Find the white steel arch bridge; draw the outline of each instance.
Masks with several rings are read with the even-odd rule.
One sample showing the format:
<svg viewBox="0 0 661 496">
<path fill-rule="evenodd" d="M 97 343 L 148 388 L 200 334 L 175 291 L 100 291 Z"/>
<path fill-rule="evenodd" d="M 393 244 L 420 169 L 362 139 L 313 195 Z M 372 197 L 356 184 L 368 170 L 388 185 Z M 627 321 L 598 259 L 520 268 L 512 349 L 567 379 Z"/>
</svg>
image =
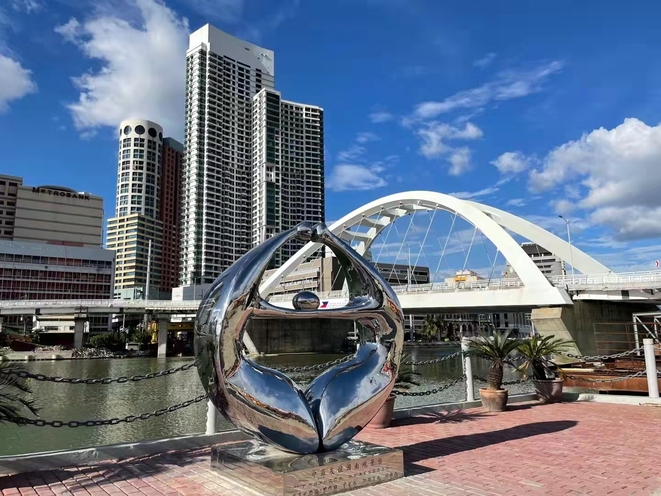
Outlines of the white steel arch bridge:
<svg viewBox="0 0 661 496">
<path fill-rule="evenodd" d="M 649 303 L 661 303 L 659 297 L 651 297 L 650 293 L 661 291 L 661 271 L 614 273 L 601 263 L 557 236 L 526 220 L 491 206 L 431 191 L 411 191 L 390 195 L 373 201 L 349 213 L 329 226 L 332 231 L 348 242 L 361 254 L 365 254 L 379 236 L 386 236 L 397 220 L 410 215 L 410 228 L 417 213 L 424 212 L 432 216 L 441 211 L 449 212 L 453 216 L 452 226 L 461 217 L 492 242 L 518 275 L 517 279 L 491 279 L 462 287 L 445 287 L 441 284 L 415 285 L 396 288 L 403 308 L 409 311 L 431 311 L 442 309 L 502 309 L 506 311 L 572 304 L 571 291 L 574 299 L 618 300 L 617 293 L 628 291 L 627 301 L 639 301 Z M 126 313 L 187 314 L 196 313 L 198 301 L 127 300 L 110 300 L 90 300 L 0 301 L 0 315 L 25 314 L 36 312 L 55 314 L 65 313 L 108 314 Z M 513 232 L 542 247 L 573 266 L 576 275 L 546 278 L 509 232 Z M 268 296 L 284 277 L 293 272 L 298 265 L 319 249 L 319 245 L 310 242 L 261 284 L 260 291 L 264 297 Z M 413 265 L 418 265 L 419 255 Z M 342 295 L 328 295 L 337 298 Z"/>
<path fill-rule="evenodd" d="M 528 308 L 572 304 L 568 290 L 593 289 L 599 292 L 608 291 L 661 288 L 661 272 L 639 277 L 631 274 L 621 275 L 615 274 L 604 265 L 566 241 L 529 221 L 494 207 L 444 194 L 430 191 L 412 191 L 394 194 L 375 200 L 349 213 L 328 227 L 331 231 L 349 243 L 363 256 L 379 236 L 387 236 L 395 221 L 410 215 L 409 229 L 418 212 L 431 212 L 432 219 L 436 212 L 445 211 L 453 215 L 453 219 L 462 218 L 490 240 L 518 275 L 518 279 L 502 280 L 498 279 L 472 285 L 470 292 L 458 287 L 445 287 L 435 284 L 397 288 L 402 306 L 408 310 L 428 310 L 438 308 Z M 510 233 L 514 233 L 541 246 L 572 266 L 576 275 L 547 278 Z M 309 243 L 259 286 L 263 296 L 270 294 L 283 278 L 292 273 L 299 264 L 315 253 L 321 245 Z M 413 265 L 418 263 L 419 255 Z"/>
</svg>

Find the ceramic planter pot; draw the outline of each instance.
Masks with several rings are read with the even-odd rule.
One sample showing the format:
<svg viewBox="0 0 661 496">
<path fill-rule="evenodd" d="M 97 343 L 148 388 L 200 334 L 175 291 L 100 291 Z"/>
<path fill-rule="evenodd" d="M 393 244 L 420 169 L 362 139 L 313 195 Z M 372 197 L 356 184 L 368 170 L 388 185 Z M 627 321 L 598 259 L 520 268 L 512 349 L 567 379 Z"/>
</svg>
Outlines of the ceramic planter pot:
<svg viewBox="0 0 661 496">
<path fill-rule="evenodd" d="M 366 427 L 371 428 L 380 429 L 389 427 L 392 421 L 395 403 L 396 395 L 390 395 L 375 416 Z"/>
<path fill-rule="evenodd" d="M 489 412 L 499 412 L 504 411 L 508 400 L 508 389 L 492 390 L 485 388 L 480 388 L 480 397 L 484 408 Z"/>
<path fill-rule="evenodd" d="M 533 380 L 533 384 L 540 403 L 556 403 L 562 401 L 563 385 L 564 380 L 560 377 L 555 379 L 543 380 Z"/>
</svg>

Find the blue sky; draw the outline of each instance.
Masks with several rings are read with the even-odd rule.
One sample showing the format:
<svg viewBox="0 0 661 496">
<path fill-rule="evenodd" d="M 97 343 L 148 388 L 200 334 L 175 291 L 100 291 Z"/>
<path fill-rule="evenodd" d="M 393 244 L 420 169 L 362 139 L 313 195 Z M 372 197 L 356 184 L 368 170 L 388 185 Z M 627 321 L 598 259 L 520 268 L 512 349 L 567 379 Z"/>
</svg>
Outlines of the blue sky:
<svg viewBox="0 0 661 496">
<path fill-rule="evenodd" d="M 167 135 L 182 139 L 184 60 L 188 33 L 208 23 L 276 51 L 276 86 L 287 99 L 324 106 L 326 131 L 327 217 L 331 221 L 364 203 L 395 192 L 425 189 L 449 193 L 494 205 L 534 221 L 564 237 L 566 228 L 558 213 L 571 219 L 574 242 L 614 270 L 652 269 L 661 255 L 661 47 L 656 20 L 661 12 L 658 2 L 575 1 L 441 2 L 430 0 L 129 0 L 4 0 L 0 7 L 0 136 L 4 136 L 1 172 L 24 176 L 27 184 L 60 184 L 104 196 L 108 216 L 113 215 L 117 149 L 114 128 L 123 118 L 142 117 L 162 123 Z"/>
</svg>

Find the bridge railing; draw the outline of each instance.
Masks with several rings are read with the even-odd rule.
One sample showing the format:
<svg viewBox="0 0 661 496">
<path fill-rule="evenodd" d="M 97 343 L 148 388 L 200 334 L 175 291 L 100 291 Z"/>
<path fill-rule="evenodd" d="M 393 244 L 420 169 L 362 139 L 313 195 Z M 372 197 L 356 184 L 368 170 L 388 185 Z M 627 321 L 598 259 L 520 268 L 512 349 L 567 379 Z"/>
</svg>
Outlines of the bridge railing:
<svg viewBox="0 0 661 496">
<path fill-rule="evenodd" d="M 499 290 L 514 289 L 524 287 L 523 282 L 517 278 L 507 278 L 505 279 L 499 279 L 479 281 L 462 282 L 454 284 L 440 283 L 393 286 L 393 290 L 398 294 L 423 293 L 437 292 L 441 293 L 450 292 L 477 291 Z M 326 292 L 321 292 L 313 291 L 322 299 L 338 299 L 347 298 L 347 294 L 340 290 Z M 292 293 L 270 295 L 270 302 L 277 302 L 290 301 L 294 297 Z"/>
<path fill-rule="evenodd" d="M 109 299 L 85 300 L 27 300 L 5 301 L 0 302 L 0 306 L 4 308 L 22 308 L 20 307 L 32 308 L 36 307 L 43 308 L 88 308 L 92 307 L 101 308 L 114 308 L 118 309 L 125 308 L 143 308 L 184 309 L 195 308 L 199 305 L 199 301 L 188 300 L 184 301 L 160 300 L 113 300 Z"/>
<path fill-rule="evenodd" d="M 476 290 L 494 290 L 513 289 L 523 287 L 522 281 L 517 278 L 508 278 L 504 279 L 498 279 L 460 282 L 453 284 L 442 283 L 424 284 L 393 286 L 394 292 L 401 293 L 438 292 L 478 291 Z"/>
<path fill-rule="evenodd" d="M 655 271 L 595 274 L 579 274 L 573 275 L 551 276 L 550 279 L 553 284 L 560 287 L 567 287 L 571 289 L 654 289 L 654 287 L 661 287 L 661 270 Z"/>
</svg>

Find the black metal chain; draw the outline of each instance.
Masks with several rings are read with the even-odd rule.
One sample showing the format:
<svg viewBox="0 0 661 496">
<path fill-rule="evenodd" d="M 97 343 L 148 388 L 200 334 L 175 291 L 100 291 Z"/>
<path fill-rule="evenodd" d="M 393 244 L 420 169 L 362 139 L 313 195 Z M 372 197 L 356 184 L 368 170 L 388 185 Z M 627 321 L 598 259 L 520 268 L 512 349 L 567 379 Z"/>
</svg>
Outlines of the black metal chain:
<svg viewBox="0 0 661 496">
<path fill-rule="evenodd" d="M 69 427 L 73 428 L 80 427 L 92 427 L 112 425 L 116 425 L 122 423 L 131 423 L 137 420 L 146 420 L 152 417 L 158 417 L 176 411 L 207 399 L 207 395 L 204 394 L 197 397 L 169 407 L 157 410 L 153 412 L 136 415 L 130 415 L 123 418 L 118 418 L 99 420 L 95 420 L 79 421 L 75 420 L 69 421 L 61 421 L 57 420 L 51 421 L 40 419 L 16 418 L 0 415 L 0 422 L 4 421 L 14 423 L 20 425 L 32 425 L 41 427 L 45 426 L 58 428 L 63 427 Z"/>
<path fill-rule="evenodd" d="M 610 379 L 596 379 L 590 378 L 571 375 L 567 375 L 565 376 L 574 380 L 578 380 L 593 383 L 610 383 L 619 382 L 630 379 L 638 377 L 646 377 L 646 371 L 640 371 L 636 373 L 628 376 L 627 376 Z"/>
<path fill-rule="evenodd" d="M 350 355 L 331 361 L 319 364 L 308 366 L 290 367 L 280 368 L 272 366 L 270 368 L 286 373 L 313 371 L 325 369 L 335 365 L 343 363 L 351 359 L 356 355 Z M 456 352 L 449 355 L 446 355 L 438 358 L 416 362 L 412 361 L 402 362 L 403 365 L 425 365 L 443 362 L 441 361 L 449 360 L 461 355 L 461 352 Z"/>
<path fill-rule="evenodd" d="M 430 390 L 413 392 L 398 390 L 393 390 L 392 393 L 397 396 L 426 396 L 436 394 L 446 390 L 460 382 L 464 380 L 466 377 L 465 375 L 460 377 L 445 385 Z"/>
<path fill-rule="evenodd" d="M 608 359 L 614 359 L 623 358 L 634 354 L 638 352 L 643 350 L 643 347 L 641 346 L 625 352 L 608 355 L 602 355 L 588 356 L 576 355 L 568 353 L 558 353 L 571 358 L 580 359 L 586 361 L 602 361 Z"/>
<path fill-rule="evenodd" d="M 335 365 L 343 363 L 352 359 L 355 355 L 350 355 L 331 361 L 319 364 L 307 366 L 292 367 L 280 368 L 271 366 L 272 369 L 285 373 L 300 372 L 313 371 L 325 369 Z"/>
<path fill-rule="evenodd" d="M 84 378 L 71 378 L 55 376 L 47 376 L 43 374 L 33 373 L 23 370 L 4 370 L 0 369 L 0 375 L 12 376 L 16 376 L 21 378 L 32 379 L 39 381 L 72 384 L 107 384 L 116 383 L 123 384 L 129 382 L 138 382 L 144 380 L 167 376 L 171 375 L 178 372 L 188 370 L 196 366 L 196 362 L 192 362 L 178 367 L 151 373 L 145 375 L 125 376 L 121 376 L 117 378 L 113 378 L 109 377 L 96 379 Z"/>
<path fill-rule="evenodd" d="M 527 379 L 523 379 L 511 381 L 506 381 L 502 383 L 503 386 L 520 384 L 528 382 L 530 380 L 528 377 Z M 480 382 L 488 383 L 488 379 L 475 375 L 473 375 L 473 379 Z"/>
<path fill-rule="evenodd" d="M 425 365 L 437 363 L 448 360 L 452 359 L 461 355 L 463 353 L 460 351 L 454 353 L 437 358 L 418 362 L 411 361 L 403 362 L 404 365 Z"/>
</svg>

